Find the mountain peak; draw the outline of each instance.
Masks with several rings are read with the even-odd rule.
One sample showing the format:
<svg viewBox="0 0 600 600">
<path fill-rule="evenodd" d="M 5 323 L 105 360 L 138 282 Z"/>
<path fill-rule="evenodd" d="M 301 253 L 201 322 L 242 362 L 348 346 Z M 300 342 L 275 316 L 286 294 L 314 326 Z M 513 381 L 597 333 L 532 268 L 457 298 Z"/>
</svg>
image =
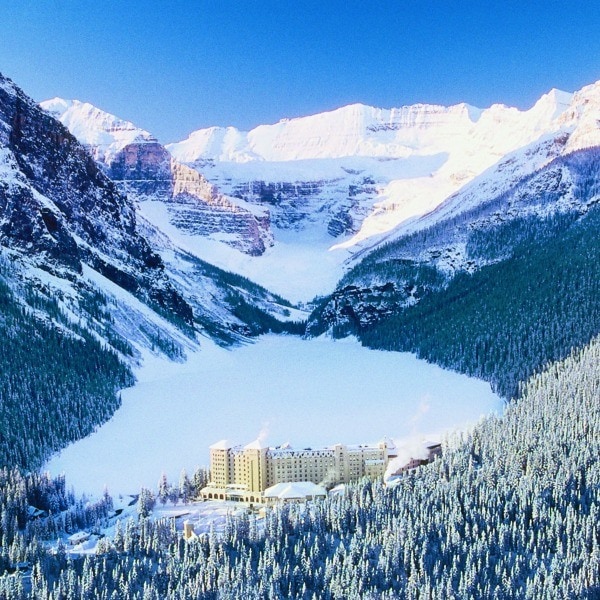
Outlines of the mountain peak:
<svg viewBox="0 0 600 600">
<path fill-rule="evenodd" d="M 0 71 L 0 88 L 9 95 L 13 96 L 17 93 L 18 89 L 11 79 L 4 76 Z"/>
<path fill-rule="evenodd" d="M 94 148 L 93 154 L 96 160 L 109 162 L 117 153 L 130 144 L 144 142 L 156 142 L 156 138 L 148 132 L 136 126 L 132 123 L 100 109 L 87 102 L 56 97 L 52 99 L 41 102 L 40 106 L 60 121 L 76 136 L 78 140 L 89 148 Z"/>
<path fill-rule="evenodd" d="M 529 111 L 533 113 L 541 113 L 546 119 L 553 120 L 561 116 L 571 104 L 573 100 L 574 94 L 560 90 L 556 88 L 552 88 L 549 92 L 541 96 L 539 99 Z"/>
<path fill-rule="evenodd" d="M 79 101 L 68 100 L 60 97 L 57 97 L 41 102 L 40 105 L 45 111 L 50 113 L 54 115 L 60 115 L 64 114 L 67 110 L 71 108 L 74 103 Z"/>
</svg>

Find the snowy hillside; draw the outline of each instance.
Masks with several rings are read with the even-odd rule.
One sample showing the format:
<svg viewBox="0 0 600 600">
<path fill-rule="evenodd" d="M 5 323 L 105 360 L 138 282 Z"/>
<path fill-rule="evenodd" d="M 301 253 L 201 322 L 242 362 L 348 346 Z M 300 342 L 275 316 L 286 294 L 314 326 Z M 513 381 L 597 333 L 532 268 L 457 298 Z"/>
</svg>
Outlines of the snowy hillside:
<svg viewBox="0 0 600 600">
<path fill-rule="evenodd" d="M 600 144 L 600 81 L 573 94 L 552 90 L 526 112 L 498 104 L 482 111 L 462 104 L 449 108 L 420 105 L 387 111 L 356 105 L 320 115 L 287 121 L 271 126 L 261 126 L 246 134 L 229 132 L 220 138 L 214 129 L 195 132 L 186 141 L 168 146 L 175 156 L 199 169 L 229 192 L 258 203 L 269 202 L 276 243 L 280 231 L 285 229 L 293 239 L 300 241 L 309 232 L 331 248 L 327 255 L 329 266 L 317 261 L 318 269 L 333 268 L 339 273 L 348 265 L 356 264 L 366 252 L 412 231 L 432 226 L 446 218 L 475 209 L 480 203 L 506 192 L 553 160 L 576 150 Z M 331 237 L 337 233 L 337 244 Z"/>
</svg>

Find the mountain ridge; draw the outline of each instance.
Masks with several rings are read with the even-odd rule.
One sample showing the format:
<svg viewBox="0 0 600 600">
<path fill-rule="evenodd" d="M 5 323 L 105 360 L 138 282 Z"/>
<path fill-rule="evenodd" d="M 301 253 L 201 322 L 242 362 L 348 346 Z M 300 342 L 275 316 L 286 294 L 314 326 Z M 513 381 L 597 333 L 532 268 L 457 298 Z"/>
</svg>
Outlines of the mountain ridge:
<svg viewBox="0 0 600 600">
<path fill-rule="evenodd" d="M 207 159 L 236 162 L 244 162 L 249 159 L 272 161 L 298 160 L 316 158 L 337 158 L 354 155 L 375 156 L 373 146 L 347 146 L 346 151 L 330 150 L 313 145 L 306 148 L 304 153 L 283 155 L 275 153 L 280 147 L 276 144 L 271 148 L 272 154 L 251 151 L 255 147 L 262 147 L 258 139 L 262 134 L 271 139 L 282 129 L 295 129 L 304 130 L 319 131 L 319 125 L 324 125 L 327 131 L 333 131 L 337 128 L 343 132 L 349 130 L 355 135 L 363 131 L 374 133 L 381 131 L 392 131 L 414 127 L 426 128 L 437 124 L 446 125 L 446 116 L 455 116 L 474 125 L 489 113 L 496 119 L 502 119 L 504 114 L 551 113 L 552 119 L 560 115 L 570 102 L 572 94 L 553 89 L 538 100 L 531 109 L 523 111 L 501 104 L 495 104 L 485 110 L 463 103 L 447 106 L 420 103 L 389 109 L 379 108 L 360 103 L 351 104 L 326 112 L 290 119 L 281 119 L 278 123 L 260 125 L 248 131 L 243 131 L 233 127 L 210 127 L 194 131 L 184 140 L 167 144 L 167 148 L 182 162 L 191 163 L 200 159 Z M 227 146 L 219 152 L 209 151 L 209 142 L 219 133 L 235 142 L 246 142 L 247 146 L 234 150 Z M 389 146 L 393 149 L 397 148 L 399 153 L 385 152 L 386 157 L 403 158 L 411 146 Z M 345 134 L 334 133 L 332 137 L 335 141 Z"/>
<path fill-rule="evenodd" d="M 495 190 L 540 167 L 557 154 L 600 138 L 585 106 L 586 96 L 594 97 L 594 84 L 574 94 L 552 89 L 525 112 L 499 104 L 481 110 L 463 103 L 449 107 L 422 104 L 396 109 L 380 109 L 357 104 L 307 117 L 287 119 L 243 133 L 234 128 L 211 128 L 194 132 L 188 140 L 160 147 L 173 153 L 175 162 L 196 171 L 232 205 L 242 209 L 216 214 L 211 207 L 192 218 L 189 204 L 168 207 L 166 215 L 148 202 L 140 208 L 158 229 L 168 224 L 195 254 L 225 269 L 236 271 L 287 297 L 305 301 L 328 291 L 322 282 L 330 286 L 368 250 L 419 225 L 419 219 L 436 219 L 436 208 L 488 176 L 490 171 L 504 165 L 502 174 L 498 169 Z M 291 265 L 298 267 L 298 284 L 273 276 L 274 271 L 287 269 Z M 258 258 L 248 261 L 222 248 L 224 244 Z M 183 221 L 210 222 L 210 227 L 196 225 L 186 229 Z M 164 201 L 166 197 L 147 193 L 142 198 Z M 198 136 L 203 144 L 185 149 Z M 523 168 L 511 173 L 510 160 Z M 291 248 L 305 248 L 302 254 L 291 255 Z M 262 216 L 248 217 L 246 212 L 262 211 Z M 260 147 L 268 147 L 269 155 L 254 151 Z M 153 146 L 148 137 L 141 148 Z M 127 190 L 133 185 L 131 181 L 122 183 Z M 137 128 L 137 135 L 151 135 Z M 569 137 L 561 149 L 559 140 Z M 578 118 L 587 121 L 578 128 Z M 252 226 L 240 224 L 243 217 Z"/>
<path fill-rule="evenodd" d="M 227 234 L 221 238 L 229 245 L 251 255 L 261 255 L 272 243 L 268 212 L 224 195 L 200 173 L 173 159 L 164 147 L 150 133 L 93 106 L 79 101 L 55 98 L 40 104 L 48 113 L 56 117 L 75 135 L 91 154 L 104 173 L 117 184 L 121 191 L 140 202 L 148 200 L 157 200 L 167 203 L 171 220 L 190 230 L 205 236 Z"/>
</svg>

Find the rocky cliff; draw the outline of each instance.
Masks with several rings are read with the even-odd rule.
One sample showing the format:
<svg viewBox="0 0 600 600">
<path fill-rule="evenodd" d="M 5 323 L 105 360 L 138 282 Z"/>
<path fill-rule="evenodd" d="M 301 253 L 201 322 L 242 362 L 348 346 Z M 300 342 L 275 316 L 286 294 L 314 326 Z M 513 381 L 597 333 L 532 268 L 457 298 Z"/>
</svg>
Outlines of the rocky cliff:
<svg viewBox="0 0 600 600">
<path fill-rule="evenodd" d="M 74 319 L 87 321 L 96 334 L 108 341 L 106 324 L 134 344 L 179 356 L 184 345 L 197 343 L 197 332 L 227 344 L 268 330 L 286 326 L 277 319 L 287 320 L 290 306 L 258 286 L 197 260 L 140 215 L 137 204 L 145 193 L 166 196 L 174 218 L 182 219 L 182 227 L 191 228 L 196 217 L 205 231 L 210 227 L 221 232 L 228 218 L 238 233 L 246 212 L 237 218 L 238 208 L 195 171 L 172 160 L 162 145 L 125 125 L 121 126 L 128 143 L 120 150 L 104 145 L 95 147 L 95 158 L 110 157 L 110 164 L 98 162 L 67 128 L 27 97 L 15 84 L 0 75 L 0 255 L 19 263 L 24 293 L 34 286 L 53 302 L 60 298 L 60 307 Z M 263 242 L 260 234 L 250 229 L 270 226 L 253 215 L 246 225 L 252 235 L 245 250 L 251 252 Z M 90 296 L 106 308 L 87 311 Z M 210 216 L 221 213 L 225 216 L 212 225 L 202 211 Z M 121 175 L 117 184 L 106 173 Z"/>
<path fill-rule="evenodd" d="M 3 176 L 0 180 L 0 245 L 23 252 L 42 268 L 65 276 L 82 271 L 82 266 L 86 264 L 126 290 L 177 315 L 189 324 L 193 318 L 192 309 L 170 281 L 161 258 L 137 231 L 135 210 L 132 204 L 99 168 L 87 151 L 65 127 L 42 110 L 9 80 L 0 75 L 0 148 Z"/>
<path fill-rule="evenodd" d="M 248 207 L 236 200 L 221 193 L 198 172 L 174 160 L 166 149 L 149 133 L 136 127 L 132 124 L 85 103 L 56 99 L 41 103 L 42 107 L 63 122 L 89 150 L 105 173 L 124 193 L 140 202 L 159 201 L 167 203 L 170 223 L 185 233 L 205 237 L 216 236 L 229 245 L 243 252 L 254 256 L 261 255 L 272 243 L 269 212 L 256 207 Z"/>
</svg>

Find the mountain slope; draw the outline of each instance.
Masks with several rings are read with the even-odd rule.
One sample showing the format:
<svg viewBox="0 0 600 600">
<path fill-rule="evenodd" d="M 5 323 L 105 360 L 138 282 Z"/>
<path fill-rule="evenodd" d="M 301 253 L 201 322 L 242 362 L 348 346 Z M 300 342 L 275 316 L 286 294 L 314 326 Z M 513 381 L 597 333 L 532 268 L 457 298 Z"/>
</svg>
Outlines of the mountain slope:
<svg viewBox="0 0 600 600">
<path fill-rule="evenodd" d="M 314 336 L 330 328 L 337 336 L 353 333 L 371 347 L 410 351 L 445 366 L 486 379 L 506 398 L 516 394 L 518 384 L 548 362 L 564 358 L 573 347 L 580 347 L 600 332 L 599 280 L 600 249 L 595 236 L 600 220 L 599 149 L 588 149 L 560 157 L 507 192 L 488 199 L 474 207 L 385 245 L 365 257 L 340 283 L 334 295 L 324 300 L 311 319 L 309 330 Z"/>
<path fill-rule="evenodd" d="M 0 256 L 1 272 L 0 333 L 10 354 L 1 361 L 0 391 L 1 399 L 0 463 L 35 468 L 53 451 L 86 434 L 109 417 L 119 405 L 117 390 L 133 382 L 132 368 L 145 352 L 160 352 L 180 361 L 188 349 L 197 350 L 204 335 L 222 344 L 240 343 L 264 331 L 285 331 L 299 329 L 292 321 L 303 317 L 285 301 L 242 278 L 217 269 L 185 253 L 137 214 L 134 203 L 117 188 L 73 135 L 6 78 L 0 75 Z"/>
<path fill-rule="evenodd" d="M 193 316 L 191 310 L 169 280 L 160 257 L 154 253 L 144 238 L 137 233 L 135 213 L 130 203 L 98 169 L 94 161 L 68 131 L 43 111 L 5 78 L 0 80 L 0 150 L 3 162 L 0 203 L 0 242 L 3 246 L 24 252 L 37 264 L 57 273 L 68 271 L 80 273 L 84 262 L 119 285 L 191 323 Z"/>
<path fill-rule="evenodd" d="M 12 266 L 0 256 L 0 335 L 3 350 L 0 362 L 0 467 L 39 468 L 51 453 L 59 450 L 68 443 L 91 433 L 96 425 L 107 420 L 120 405 L 119 389 L 132 384 L 134 380 L 130 368 L 119 358 L 132 352 L 128 344 L 109 327 L 102 329 L 104 335 L 110 334 L 110 341 L 114 349 L 108 349 L 106 344 L 98 339 L 96 333 L 73 323 L 60 308 L 58 302 L 50 299 L 30 288 L 15 288 L 15 272 Z M 90 294 L 86 296 L 90 304 L 102 305 L 102 296 Z"/>
<path fill-rule="evenodd" d="M 240 251 L 253 255 L 261 255 L 272 242 L 268 212 L 224 196 L 199 173 L 174 160 L 164 147 L 149 133 L 133 125 L 86 103 L 55 98 L 41 103 L 41 107 L 60 120 L 88 150 L 105 173 L 127 195 L 140 201 L 159 201 L 167 204 L 169 221 L 189 234 L 208 237 L 214 236 Z"/>
</svg>

